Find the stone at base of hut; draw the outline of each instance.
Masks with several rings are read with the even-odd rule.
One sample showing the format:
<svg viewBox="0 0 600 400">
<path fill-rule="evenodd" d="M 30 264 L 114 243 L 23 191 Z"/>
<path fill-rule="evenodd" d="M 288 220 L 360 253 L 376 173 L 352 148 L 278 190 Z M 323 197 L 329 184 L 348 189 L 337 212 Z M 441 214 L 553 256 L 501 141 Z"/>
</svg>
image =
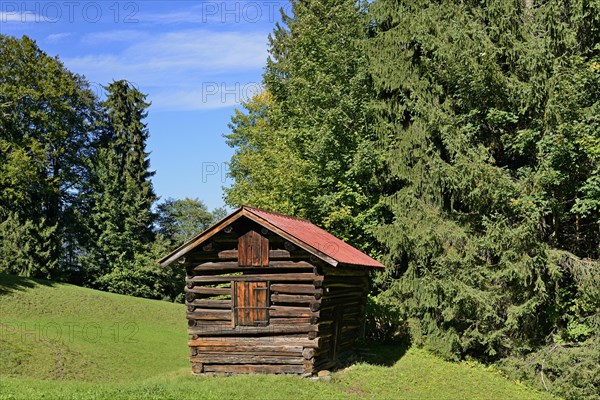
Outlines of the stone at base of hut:
<svg viewBox="0 0 600 400">
<path fill-rule="evenodd" d="M 320 370 L 322 371 L 318 371 L 317 375 L 310 378 L 313 381 L 327 381 L 325 382 L 331 381 L 332 377 L 331 372 L 328 370 Z"/>
</svg>

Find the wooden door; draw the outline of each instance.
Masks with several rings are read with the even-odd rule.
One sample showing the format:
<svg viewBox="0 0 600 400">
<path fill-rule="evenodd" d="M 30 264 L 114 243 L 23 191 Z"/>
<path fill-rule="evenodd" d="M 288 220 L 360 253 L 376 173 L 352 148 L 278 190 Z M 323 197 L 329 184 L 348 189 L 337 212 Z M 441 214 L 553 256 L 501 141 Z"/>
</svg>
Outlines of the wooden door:
<svg viewBox="0 0 600 400">
<path fill-rule="evenodd" d="M 238 281 L 232 283 L 234 290 L 234 322 L 236 326 L 264 326 L 268 325 L 269 315 L 268 316 L 269 298 L 269 287 L 268 282 L 248 282 Z"/>
</svg>

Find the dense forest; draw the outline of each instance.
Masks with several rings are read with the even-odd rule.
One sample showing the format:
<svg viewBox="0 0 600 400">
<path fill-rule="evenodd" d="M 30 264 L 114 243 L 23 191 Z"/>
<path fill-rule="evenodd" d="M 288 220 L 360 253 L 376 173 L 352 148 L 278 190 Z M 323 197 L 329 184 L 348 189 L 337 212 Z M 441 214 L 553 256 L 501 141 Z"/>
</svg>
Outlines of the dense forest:
<svg viewBox="0 0 600 400">
<path fill-rule="evenodd" d="M 374 278 L 369 319 L 371 336 L 386 340 L 405 338 L 449 359 L 472 359 L 494 364 L 514 378 L 526 380 L 568 398 L 600 397 L 600 6 L 600 2 L 525 1 L 455 2 L 388 0 L 358 3 L 353 0 L 292 1 L 292 10 L 270 36 L 270 55 L 263 78 L 265 90 L 234 115 L 227 141 L 236 150 L 230 165 L 235 182 L 225 193 L 229 205 L 248 204 L 305 217 L 382 260 L 388 270 Z"/>
<path fill-rule="evenodd" d="M 247 204 L 309 219 L 385 263 L 387 270 L 373 276 L 368 315 L 369 337 L 386 341 L 407 341 L 451 360 L 474 360 L 492 365 L 505 374 L 567 398 L 600 398 L 600 37 L 600 2 L 522 1 L 292 0 L 291 14 L 284 14 L 269 39 L 269 55 L 263 75 L 264 90 L 235 111 L 225 140 L 234 150 L 229 169 L 234 183 L 224 191 L 228 206 Z M 105 99 L 96 98 L 84 78 L 67 70 L 58 59 L 47 56 L 30 38 L 0 37 L 0 271 L 66 281 L 114 292 L 176 301 L 181 298 L 181 271 L 158 268 L 155 259 L 225 214 L 221 209 L 209 211 L 199 199 L 156 199 L 146 145 L 149 133 L 144 121 L 149 105 L 144 94 L 124 80 L 107 83 Z"/>
<path fill-rule="evenodd" d="M 90 89 L 90 84 L 82 77 L 67 70 L 58 58 L 47 56 L 29 37 L 15 38 L 0 35 L 0 271 L 28 276 L 71 282 L 108 291 L 151 298 L 176 300 L 182 298 L 181 271 L 161 269 L 155 261 L 190 234 L 190 229 L 201 230 L 225 214 L 223 210 L 208 211 L 199 199 L 167 199 L 159 202 L 153 190 L 148 154 L 145 149 L 149 133 L 144 122 L 149 105 L 145 100 L 145 95 L 124 79 L 106 84 L 106 99 L 98 99 Z"/>
</svg>

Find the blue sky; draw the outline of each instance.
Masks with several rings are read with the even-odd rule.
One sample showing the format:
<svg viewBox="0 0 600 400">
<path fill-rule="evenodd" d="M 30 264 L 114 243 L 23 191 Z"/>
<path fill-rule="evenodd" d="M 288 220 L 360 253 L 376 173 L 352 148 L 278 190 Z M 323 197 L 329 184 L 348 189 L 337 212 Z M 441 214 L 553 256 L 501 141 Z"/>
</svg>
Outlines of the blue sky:
<svg viewBox="0 0 600 400">
<path fill-rule="evenodd" d="M 150 132 L 149 147 L 152 169 L 157 172 L 153 180 L 156 193 L 162 198 L 199 197 L 211 209 L 224 205 L 221 188 L 232 183 L 226 179 L 226 163 L 234 152 L 225 143 L 223 135 L 229 132 L 227 125 L 235 107 L 260 89 L 261 75 L 267 58 L 268 36 L 280 18 L 279 8 L 290 11 L 287 0 L 229 1 L 158 1 L 0 1 L 0 33 L 15 36 L 29 35 L 44 51 L 53 56 L 58 55 L 67 68 L 86 77 L 98 95 L 103 96 L 102 86 L 115 79 L 127 79 L 144 92 L 152 103 L 147 121 Z"/>
</svg>

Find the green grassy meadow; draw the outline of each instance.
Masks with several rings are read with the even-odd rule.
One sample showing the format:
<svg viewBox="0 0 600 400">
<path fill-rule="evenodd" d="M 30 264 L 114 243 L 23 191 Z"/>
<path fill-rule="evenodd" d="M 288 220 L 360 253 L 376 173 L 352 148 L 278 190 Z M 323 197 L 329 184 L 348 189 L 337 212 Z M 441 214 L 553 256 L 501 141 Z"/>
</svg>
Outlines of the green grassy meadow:
<svg viewBox="0 0 600 400">
<path fill-rule="evenodd" d="M 422 350 L 379 345 L 369 346 L 363 361 L 333 374 L 332 381 L 314 381 L 294 376 L 274 376 L 258 375 L 219 377 L 191 377 L 187 357 L 185 309 L 183 305 L 106 293 L 71 285 L 0 275 L 0 399 L 138 399 L 357 399 L 546 399 L 550 396 L 506 379 L 497 372 L 475 364 L 446 362 Z"/>
</svg>

